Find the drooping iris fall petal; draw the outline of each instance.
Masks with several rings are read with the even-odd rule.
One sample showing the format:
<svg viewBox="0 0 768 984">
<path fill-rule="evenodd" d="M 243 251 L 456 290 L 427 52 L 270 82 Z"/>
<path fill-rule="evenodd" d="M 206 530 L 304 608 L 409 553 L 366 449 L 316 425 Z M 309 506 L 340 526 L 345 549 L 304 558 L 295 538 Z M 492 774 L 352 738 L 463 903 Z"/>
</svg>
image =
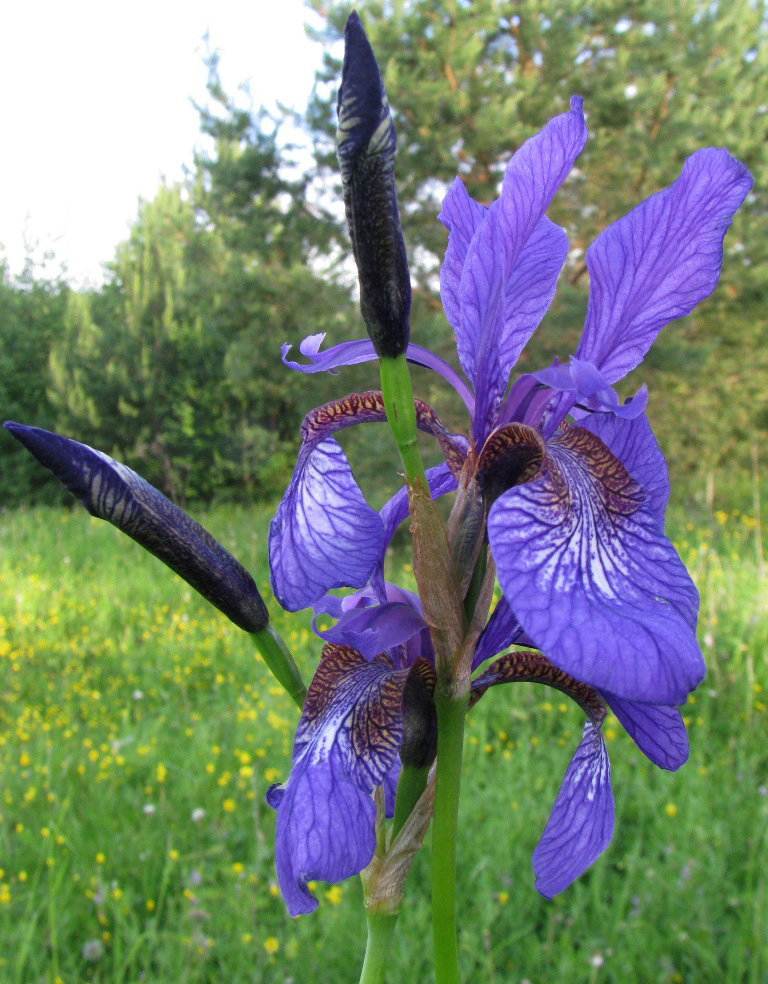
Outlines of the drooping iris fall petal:
<svg viewBox="0 0 768 984">
<path fill-rule="evenodd" d="M 694 631 L 698 602 L 697 591 L 672 545 L 660 530 L 646 492 L 593 433 L 573 426 L 547 444 L 547 461 L 538 478 L 505 492 L 490 509 L 488 534 L 502 589 L 524 630 L 556 664 L 581 681 L 626 699 L 665 704 L 681 704 L 703 678 L 704 666 Z"/>
<path fill-rule="evenodd" d="M 395 763 L 403 736 L 403 693 L 410 669 L 394 670 L 386 655 L 367 661 L 360 653 L 343 646 L 327 645 L 309 690 L 294 742 L 292 772 L 284 787 L 271 787 L 266 799 L 277 811 L 275 854 L 279 886 L 292 916 L 313 911 L 318 904 L 306 885 L 310 880 L 339 881 L 359 872 L 370 862 L 375 846 L 373 790 L 384 781 Z"/>
<path fill-rule="evenodd" d="M 367 504 L 353 476 L 344 452 L 333 438 L 325 438 L 300 458 L 293 478 L 270 526 L 269 538 L 271 580 L 274 593 L 281 605 L 289 611 L 297 611 L 310 605 L 329 590 L 343 586 L 360 587 L 366 583 L 381 553 L 384 527 L 378 513 Z"/>
<path fill-rule="evenodd" d="M 543 834 L 533 853 L 533 866 L 536 879 L 535 886 L 544 897 L 550 898 L 564 890 L 594 862 L 611 842 L 614 824 L 614 810 L 610 766 L 606 746 L 599 728 L 589 721 L 585 724 L 582 740 L 568 767 Z"/>
<path fill-rule="evenodd" d="M 686 729 L 679 710 L 673 706 L 645 704 L 624 700 L 607 693 L 603 695 L 606 702 L 637 746 L 652 763 L 665 770 L 675 771 L 687 761 L 689 753 L 689 747 Z"/>
<path fill-rule="evenodd" d="M 283 607 L 290 611 L 296 611 L 311 605 L 332 589 L 345 586 L 359 588 L 366 584 L 382 560 L 387 544 L 385 525 L 380 515 L 367 504 L 355 480 L 344 452 L 331 435 L 339 430 L 361 423 L 384 422 L 386 415 L 381 394 L 372 391 L 352 394 L 314 409 L 306 416 L 301 428 L 302 445 L 292 479 L 270 527 L 269 536 L 270 571 L 273 591 Z M 422 401 L 416 400 L 417 427 L 436 436 L 454 473 L 461 469 L 467 440 L 448 433 L 435 413 Z"/>
</svg>

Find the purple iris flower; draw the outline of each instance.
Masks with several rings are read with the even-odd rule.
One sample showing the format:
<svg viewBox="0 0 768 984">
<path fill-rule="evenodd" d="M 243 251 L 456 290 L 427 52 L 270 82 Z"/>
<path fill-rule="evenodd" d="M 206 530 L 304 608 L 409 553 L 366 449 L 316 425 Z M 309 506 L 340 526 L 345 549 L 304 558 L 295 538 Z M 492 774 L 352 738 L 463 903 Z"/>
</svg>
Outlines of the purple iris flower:
<svg viewBox="0 0 768 984">
<path fill-rule="evenodd" d="M 590 686 L 628 700 L 668 705 L 681 704 L 703 678 L 704 666 L 695 635 L 698 592 L 662 528 L 668 488 L 664 462 L 644 414 L 645 389 L 622 405 L 611 386 L 639 364 L 663 325 L 685 315 L 714 289 L 721 269 L 723 236 L 752 184 L 747 169 L 721 149 L 702 149 L 688 158 L 678 179 L 603 231 L 586 253 L 591 290 L 583 336 L 572 360 L 508 382 L 519 355 L 548 308 L 568 247 L 566 234 L 544 215 L 588 138 L 580 99 L 572 98 L 570 111 L 554 118 L 514 154 L 507 167 L 499 199 L 486 208 L 470 198 L 458 178 L 447 192 L 439 218 L 450 232 L 440 283 L 444 308 L 456 334 L 459 360 L 470 388 L 442 360 L 411 343 L 406 357 L 439 373 L 460 393 L 471 415 L 471 446 L 437 426 L 433 431 L 459 454 L 467 454 L 485 499 L 488 539 L 504 597 L 514 616 L 515 633 L 523 633 L 562 670 Z M 271 531 L 272 578 L 277 597 L 291 610 L 312 604 L 333 586 L 363 587 L 379 565 L 386 542 L 381 517 L 366 505 L 342 451 L 329 435 L 332 429 L 383 417 L 354 410 L 349 397 L 344 411 L 327 421 L 322 440 L 305 432 L 298 467 Z M 370 341 L 349 342 L 320 354 L 320 336 L 311 336 L 301 347 L 310 365 L 283 360 L 299 372 L 331 370 L 376 357 Z M 458 471 L 449 459 L 440 479 Z M 577 424 L 563 425 L 569 413 Z"/>
<path fill-rule="evenodd" d="M 572 360 L 509 381 L 518 358 L 549 307 L 568 248 L 567 236 L 544 215 L 588 138 L 580 99 L 573 98 L 569 112 L 555 118 L 515 153 L 506 170 L 500 197 L 488 207 L 471 200 L 458 178 L 447 192 L 439 218 L 450 232 L 440 283 L 445 312 L 456 334 L 459 361 L 469 386 L 451 366 L 416 344 L 407 344 L 407 358 L 440 374 L 461 395 L 471 418 L 471 440 L 448 434 L 430 407 L 417 403 L 419 426 L 439 439 L 447 463 L 428 475 L 433 497 L 473 480 L 480 491 L 486 533 L 503 595 L 476 647 L 473 671 L 511 645 L 533 647 L 540 652 L 510 652 L 484 668 L 473 682 L 473 701 L 495 684 L 526 680 L 553 686 L 575 699 L 587 714 L 584 736 L 572 760 L 533 860 L 538 890 L 548 897 L 562 890 L 604 851 L 613 831 L 613 807 L 609 764 L 600 728 L 609 706 L 645 755 L 661 768 L 676 769 L 687 759 L 687 738 L 678 708 L 703 678 L 704 666 L 695 635 L 698 593 L 663 529 L 669 486 L 665 462 L 645 416 L 646 390 L 622 404 L 612 386 L 640 363 L 662 326 L 689 312 L 714 289 L 719 276 L 724 235 L 752 183 L 746 168 L 721 149 L 702 149 L 688 158 L 678 179 L 603 231 L 586 253 L 591 291 L 582 339 Z M 277 863 L 281 888 L 293 915 L 317 905 L 305 886 L 309 879 L 338 880 L 364 868 L 374 852 L 373 788 L 391 782 L 405 748 L 433 749 L 428 720 L 434 669 L 418 603 L 395 599 L 383 579 L 383 554 L 394 530 L 408 513 L 404 489 L 378 514 L 366 504 L 333 433 L 342 427 L 385 419 L 379 394 L 353 394 L 307 415 L 297 469 L 270 530 L 271 582 L 280 601 L 292 611 L 312 604 L 340 619 L 332 630 L 299 727 L 289 782 L 270 791 L 269 800 L 277 810 Z M 323 336 L 313 334 L 299 346 L 309 365 L 282 359 L 294 371 L 332 371 L 376 358 L 372 342 L 361 339 L 320 352 Z M 323 600 L 330 589 L 344 586 L 362 589 L 350 603 Z M 418 680 L 418 714 L 411 708 L 410 680 Z"/>
<path fill-rule="evenodd" d="M 277 810 L 276 861 L 279 885 L 291 915 L 312 912 L 318 904 L 306 885 L 311 880 L 337 882 L 360 872 L 371 860 L 375 847 L 375 809 L 371 794 L 377 785 L 384 785 L 387 817 L 393 815 L 395 783 L 402 763 L 430 766 L 436 749 L 434 654 L 417 596 L 387 583 L 385 602 L 376 605 L 379 595 L 368 588 L 343 600 L 328 596 L 315 607 L 338 618 L 335 627 L 319 632 L 328 642 L 308 694 L 294 744 L 292 771 L 286 784 L 271 787 L 266 800 Z M 540 652 L 513 651 L 493 662 L 472 682 L 472 705 L 492 686 L 516 682 L 535 682 L 554 688 L 577 702 L 587 716 L 583 737 L 571 761 L 533 859 L 536 888 L 548 899 L 563 890 L 603 853 L 613 835 L 614 811 L 608 756 L 601 729 L 609 706 L 641 750 L 657 766 L 675 771 L 688 758 L 688 742 L 681 715 L 675 707 L 642 704 L 599 693 L 562 672 Z"/>
</svg>

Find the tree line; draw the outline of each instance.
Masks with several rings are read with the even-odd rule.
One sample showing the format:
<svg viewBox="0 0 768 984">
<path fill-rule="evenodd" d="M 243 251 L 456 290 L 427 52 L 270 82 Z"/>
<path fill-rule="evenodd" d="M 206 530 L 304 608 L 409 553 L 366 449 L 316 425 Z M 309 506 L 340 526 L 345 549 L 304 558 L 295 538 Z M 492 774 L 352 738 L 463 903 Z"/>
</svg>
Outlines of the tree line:
<svg viewBox="0 0 768 984">
<path fill-rule="evenodd" d="M 676 177 L 686 156 L 701 146 L 724 146 L 751 169 L 756 186 L 726 239 L 723 276 L 718 292 L 684 321 L 668 328 L 625 388 L 631 393 L 643 380 L 651 389 L 649 416 L 684 493 L 695 498 L 714 481 L 730 490 L 749 483 L 755 451 L 764 449 L 768 420 L 765 375 L 768 364 L 765 189 L 768 176 L 768 53 L 765 3 L 738 0 L 726 5 L 681 0 L 672 13 L 663 0 L 585 4 L 581 0 L 368 1 L 358 6 L 383 72 L 398 133 L 398 191 L 414 286 L 412 338 L 455 362 L 453 339 L 440 305 L 436 277 L 447 234 L 435 219 L 442 195 L 458 171 L 474 198 L 494 199 L 509 154 L 578 93 L 584 97 L 591 140 L 549 214 L 567 230 L 572 248 L 553 308 L 524 355 L 522 369 L 536 369 L 575 351 L 586 307 L 585 249 L 600 229 Z M 364 335 L 345 258 L 350 249 L 335 201 L 341 196 L 334 151 L 337 45 L 349 6 L 337 0 L 312 0 L 308 5 L 325 17 L 325 62 L 302 122 L 315 150 L 312 166 L 290 166 L 292 152 L 279 135 L 287 119 L 241 105 L 222 90 L 216 59 L 211 59 L 207 104 L 199 110 L 205 150 L 193 157 L 184 183 L 161 187 L 153 200 L 141 202 L 128 238 L 117 247 L 102 287 L 80 291 L 28 269 L 15 278 L 0 264 L 0 406 L 4 415 L 65 433 L 123 459 L 179 503 L 227 498 L 248 501 L 278 496 L 294 465 L 300 420 L 307 409 L 340 393 L 339 381 L 290 373 L 280 363 L 280 345 L 324 330 L 333 343 Z M 3 434 L 0 450 L 0 500 L 5 507 L 55 499 L 59 493 Z M 462 408 L 429 375 L 418 373 L 414 384 L 451 427 L 463 430 Z M 369 428 L 352 455 L 363 482 L 372 480 L 380 456 L 391 453 L 381 429 Z M 341 377 L 349 390 L 375 386 L 375 370 L 356 366 Z"/>
</svg>

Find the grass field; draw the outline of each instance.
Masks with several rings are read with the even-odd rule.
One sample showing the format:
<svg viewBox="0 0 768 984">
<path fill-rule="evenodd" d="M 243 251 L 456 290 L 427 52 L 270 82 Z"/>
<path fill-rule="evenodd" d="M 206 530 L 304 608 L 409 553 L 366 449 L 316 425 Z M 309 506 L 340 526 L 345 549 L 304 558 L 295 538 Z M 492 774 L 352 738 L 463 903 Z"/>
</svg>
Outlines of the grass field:
<svg viewBox="0 0 768 984">
<path fill-rule="evenodd" d="M 287 776 L 296 709 L 273 683 L 246 637 L 159 563 L 108 526 L 78 512 L 40 510 L 0 516 L 0 774 L 0 983 L 5 984 L 100 982 L 356 982 L 365 941 L 359 881 L 317 888 L 319 912 L 295 921 L 288 918 L 276 888 L 272 852 L 274 816 L 262 799 L 266 786 Z M 473 710 L 468 723 L 459 847 L 460 949 L 464 980 L 499 984 L 667 982 L 768 982 L 768 590 L 759 575 L 754 524 L 747 516 L 720 514 L 694 527 L 678 514 L 671 521 L 671 533 L 702 592 L 700 636 L 710 670 L 706 682 L 684 710 L 691 737 L 691 761 L 677 774 L 662 773 L 645 760 L 615 722 L 607 728 L 617 812 L 616 835 L 604 857 L 569 890 L 550 904 L 534 892 L 530 858 L 581 730 L 581 714 L 552 691 L 530 685 L 490 692 Z M 392 948 L 389 980 L 395 984 L 431 980 L 428 841 L 409 878 L 406 908 Z M 202 517 L 211 530 L 251 569 L 266 592 L 266 512 L 228 510 Z M 306 617 L 275 619 L 308 679 L 319 651 Z"/>
</svg>

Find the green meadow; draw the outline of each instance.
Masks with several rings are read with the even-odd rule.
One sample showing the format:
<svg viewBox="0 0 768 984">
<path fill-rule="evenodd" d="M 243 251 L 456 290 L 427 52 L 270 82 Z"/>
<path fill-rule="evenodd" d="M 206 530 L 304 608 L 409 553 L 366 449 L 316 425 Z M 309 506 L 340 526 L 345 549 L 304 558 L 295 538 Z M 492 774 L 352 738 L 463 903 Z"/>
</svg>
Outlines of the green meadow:
<svg viewBox="0 0 768 984">
<path fill-rule="evenodd" d="M 0 980 L 5 984 L 236 982 L 353 982 L 358 977 L 365 941 L 359 880 L 336 886 L 317 884 L 318 912 L 294 921 L 287 916 L 276 886 L 273 862 L 274 815 L 263 800 L 266 787 L 288 775 L 296 709 L 274 684 L 247 637 L 153 558 L 108 526 L 78 511 L 41 509 L 0 515 L 0 773 Z M 496 983 L 768 982 L 768 587 L 760 572 L 759 527 L 749 515 L 719 513 L 692 523 L 679 511 L 670 519 L 670 531 L 702 594 L 700 637 L 710 670 L 704 684 L 685 708 L 692 758 L 678 774 L 663 773 L 645 760 L 613 719 L 606 725 L 616 802 L 616 831 L 610 848 L 585 876 L 551 903 L 540 898 L 534 889 L 530 858 L 581 730 L 581 712 L 555 692 L 533 685 L 497 688 L 477 703 L 468 720 L 459 844 L 460 948 L 463 980 Z M 392 948 L 389 982 L 430 981 L 429 837 L 409 877 L 403 917 Z M 227 508 L 199 517 L 251 570 L 266 594 L 266 511 Z M 308 680 L 320 650 L 306 615 L 288 619 L 271 607 Z M 400 554 L 391 564 L 409 574 Z"/>
</svg>

